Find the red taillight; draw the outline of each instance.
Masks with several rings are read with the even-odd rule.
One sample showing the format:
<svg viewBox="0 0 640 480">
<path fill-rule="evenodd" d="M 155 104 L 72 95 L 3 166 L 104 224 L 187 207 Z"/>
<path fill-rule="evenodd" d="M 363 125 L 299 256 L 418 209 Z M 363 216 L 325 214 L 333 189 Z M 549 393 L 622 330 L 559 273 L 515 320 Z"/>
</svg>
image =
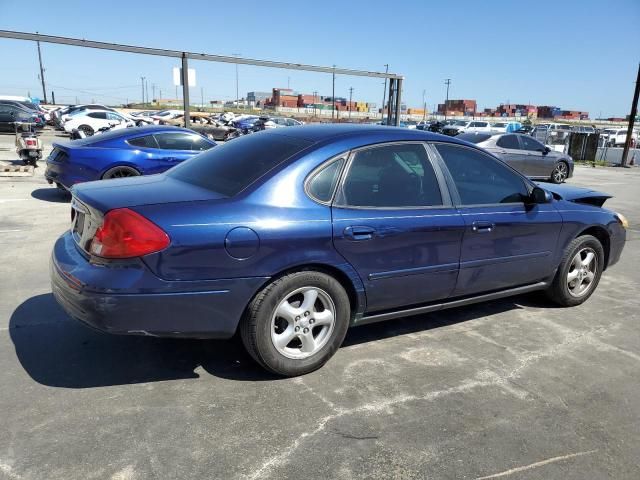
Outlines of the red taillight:
<svg viewBox="0 0 640 480">
<path fill-rule="evenodd" d="M 142 256 L 165 249 L 171 243 L 168 235 L 156 225 L 141 215 L 127 208 L 113 209 L 105 215 L 102 226 L 98 228 L 91 243 L 90 252 L 95 255 L 105 258 L 129 258 Z"/>
<path fill-rule="evenodd" d="M 37 141 L 32 139 L 26 139 L 25 143 L 26 143 L 27 146 L 37 146 Z"/>
</svg>

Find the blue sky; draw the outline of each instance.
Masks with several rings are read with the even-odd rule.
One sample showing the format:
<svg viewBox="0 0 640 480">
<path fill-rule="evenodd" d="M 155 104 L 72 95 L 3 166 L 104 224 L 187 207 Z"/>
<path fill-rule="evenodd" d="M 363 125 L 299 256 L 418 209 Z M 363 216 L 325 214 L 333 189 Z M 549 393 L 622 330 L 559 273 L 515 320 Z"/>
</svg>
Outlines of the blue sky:
<svg viewBox="0 0 640 480">
<path fill-rule="evenodd" d="M 362 0 L 309 2 L 276 0 L 231 2 L 192 1 L 184 2 L 157 0 L 153 2 L 113 0 L 106 2 L 0 0 L 0 29 L 24 31 L 154 47 L 229 55 L 240 52 L 245 57 L 383 71 L 385 65 L 406 77 L 404 99 L 409 106 L 421 106 L 424 90 L 428 109 L 445 98 L 444 78 L 452 78 L 450 98 L 476 98 L 480 108 L 493 107 L 503 102 L 555 105 L 566 109 L 587 110 L 593 117 L 628 115 L 640 54 L 640 0 L 578 1 L 483 1 L 459 0 L 455 2 Z M 42 44 L 48 91 L 55 90 L 58 101 L 94 101 L 116 103 L 141 99 L 140 76 L 147 77 L 150 91 L 156 84 L 156 96 L 175 97 L 170 68 L 177 65 L 173 59 Z M 35 43 L 0 38 L 0 94 L 40 94 Z M 331 94 L 331 75 L 239 66 L 240 93 L 289 86 L 301 92 Z M 199 103 L 202 87 L 205 99 L 235 99 L 235 66 L 205 62 L 191 62 L 197 73 L 198 86 L 191 91 L 192 100 Z M 354 100 L 382 102 L 381 80 L 338 76 L 335 89 L 338 96 L 348 96 L 348 87 L 354 87 Z"/>
</svg>

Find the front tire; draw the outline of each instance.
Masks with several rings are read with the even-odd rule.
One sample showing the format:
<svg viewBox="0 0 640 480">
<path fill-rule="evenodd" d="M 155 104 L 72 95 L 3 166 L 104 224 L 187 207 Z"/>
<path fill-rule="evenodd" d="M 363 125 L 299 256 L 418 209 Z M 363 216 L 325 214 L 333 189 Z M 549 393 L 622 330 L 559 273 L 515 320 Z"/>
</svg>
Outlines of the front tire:
<svg viewBox="0 0 640 480">
<path fill-rule="evenodd" d="M 302 271 L 283 276 L 265 287 L 251 302 L 241 323 L 240 332 L 243 343 L 249 354 L 264 368 L 276 374 L 289 377 L 301 375 L 314 371 L 326 363 L 335 353 L 344 340 L 349 325 L 350 313 L 350 305 L 348 296 L 341 284 L 334 278 L 324 273 L 315 271 Z"/>
<path fill-rule="evenodd" d="M 584 235 L 573 240 L 566 249 L 553 282 L 546 293 L 549 298 L 559 305 L 566 307 L 579 305 L 585 302 L 593 293 L 597 286 L 604 268 L 604 250 L 599 240 L 591 235 Z"/>
<path fill-rule="evenodd" d="M 568 178 L 569 168 L 567 163 L 563 161 L 559 161 L 555 165 L 550 178 L 551 182 L 555 184 L 560 184 L 564 182 Z"/>
</svg>

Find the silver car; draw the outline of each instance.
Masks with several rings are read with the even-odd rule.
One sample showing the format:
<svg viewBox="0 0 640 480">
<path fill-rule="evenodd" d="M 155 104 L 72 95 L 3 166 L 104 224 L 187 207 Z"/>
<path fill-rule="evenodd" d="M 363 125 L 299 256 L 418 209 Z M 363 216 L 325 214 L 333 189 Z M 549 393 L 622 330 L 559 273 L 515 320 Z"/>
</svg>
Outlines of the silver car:
<svg viewBox="0 0 640 480">
<path fill-rule="evenodd" d="M 473 143 L 483 148 L 526 176 L 537 179 L 546 180 L 556 183 L 562 183 L 573 174 L 574 164 L 573 160 L 569 155 L 552 150 L 531 136 L 513 133 L 504 134 L 462 133 L 455 138 Z"/>
</svg>

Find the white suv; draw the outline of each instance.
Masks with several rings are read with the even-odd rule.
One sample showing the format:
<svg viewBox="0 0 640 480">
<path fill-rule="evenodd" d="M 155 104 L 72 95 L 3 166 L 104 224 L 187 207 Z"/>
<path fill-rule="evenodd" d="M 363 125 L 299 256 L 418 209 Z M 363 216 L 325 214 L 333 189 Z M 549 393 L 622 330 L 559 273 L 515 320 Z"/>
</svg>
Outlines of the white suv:
<svg viewBox="0 0 640 480">
<path fill-rule="evenodd" d="M 492 128 L 489 122 L 483 121 L 470 121 L 468 125 L 461 130 L 467 133 L 479 132 L 486 133 L 492 133 Z"/>
</svg>

